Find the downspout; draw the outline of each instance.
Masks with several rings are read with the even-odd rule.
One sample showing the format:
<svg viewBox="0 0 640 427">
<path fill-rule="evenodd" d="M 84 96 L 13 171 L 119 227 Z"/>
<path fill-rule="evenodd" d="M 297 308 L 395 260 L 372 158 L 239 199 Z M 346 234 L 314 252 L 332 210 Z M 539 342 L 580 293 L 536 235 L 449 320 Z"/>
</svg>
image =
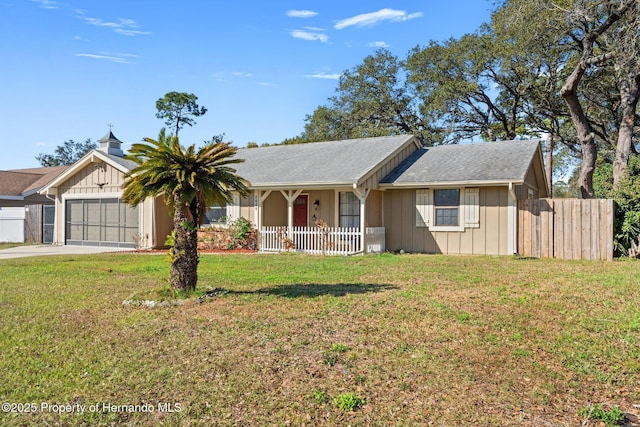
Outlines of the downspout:
<svg viewBox="0 0 640 427">
<path fill-rule="evenodd" d="M 509 254 L 517 254 L 517 196 L 514 187 L 513 182 L 509 182 L 508 189 L 509 198 L 508 203 L 508 245 L 507 250 Z"/>
</svg>

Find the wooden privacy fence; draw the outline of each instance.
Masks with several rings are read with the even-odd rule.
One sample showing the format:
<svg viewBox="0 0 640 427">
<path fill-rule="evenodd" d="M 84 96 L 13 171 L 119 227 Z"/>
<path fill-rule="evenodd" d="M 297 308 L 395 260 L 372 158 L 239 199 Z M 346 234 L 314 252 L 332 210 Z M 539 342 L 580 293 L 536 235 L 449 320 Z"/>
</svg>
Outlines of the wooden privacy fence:
<svg viewBox="0 0 640 427">
<path fill-rule="evenodd" d="M 613 260 L 613 237 L 614 209 L 613 200 L 607 199 L 537 199 L 518 201 L 518 253 L 523 256 L 568 259 Z"/>
</svg>

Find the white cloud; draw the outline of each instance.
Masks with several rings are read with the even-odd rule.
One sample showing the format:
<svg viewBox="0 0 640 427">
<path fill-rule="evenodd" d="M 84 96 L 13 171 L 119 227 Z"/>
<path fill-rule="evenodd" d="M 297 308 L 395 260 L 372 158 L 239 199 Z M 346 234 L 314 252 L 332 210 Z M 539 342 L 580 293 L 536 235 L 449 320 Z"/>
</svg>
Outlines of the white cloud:
<svg viewBox="0 0 640 427">
<path fill-rule="evenodd" d="M 131 30 L 119 28 L 118 28 L 114 30 L 116 33 L 121 34 L 126 36 L 145 35 L 152 34 L 149 32 L 135 30 Z"/>
<path fill-rule="evenodd" d="M 309 10 L 291 10 L 287 11 L 287 17 L 300 18 L 310 18 L 318 15 L 318 12 L 313 11 Z"/>
<path fill-rule="evenodd" d="M 383 41 L 375 41 L 377 42 L 372 42 L 368 44 L 369 47 L 382 48 L 388 48 L 390 45 Z"/>
<path fill-rule="evenodd" d="M 276 84 L 268 82 L 259 82 L 258 85 L 265 87 L 275 87 L 276 85 Z"/>
<path fill-rule="evenodd" d="M 79 53 L 74 56 L 81 57 L 85 57 L 94 59 L 105 60 L 118 63 L 127 64 L 132 63 L 125 58 L 129 57 L 135 57 L 135 55 L 125 54 L 118 55 L 114 55 L 106 53 L 95 54 Z"/>
<path fill-rule="evenodd" d="M 330 79 L 337 80 L 340 78 L 341 74 L 337 73 L 331 73 L 320 72 L 316 73 L 310 74 L 304 76 L 310 78 L 327 79 Z"/>
<path fill-rule="evenodd" d="M 47 146 L 50 145 L 44 142 L 39 141 L 35 143 L 36 146 L 41 147 Z"/>
<path fill-rule="evenodd" d="M 305 26 L 304 28 L 303 26 L 303 30 L 307 31 L 316 32 L 326 32 L 326 29 L 318 27 Z"/>
<path fill-rule="evenodd" d="M 240 72 L 236 71 L 238 72 L 233 72 L 232 75 L 236 77 L 247 78 L 252 77 L 252 73 Z"/>
<path fill-rule="evenodd" d="M 88 39 L 81 36 L 74 36 L 74 38 L 73 39 L 77 41 L 87 42 L 88 40 Z"/>
<path fill-rule="evenodd" d="M 75 9 L 78 18 L 93 26 L 109 28 L 113 29 L 116 33 L 127 36 L 143 35 L 152 34 L 149 32 L 137 30 L 138 24 L 134 20 L 126 18 L 120 18 L 116 21 L 105 21 L 99 18 L 87 17 L 84 10 Z"/>
<path fill-rule="evenodd" d="M 57 2 L 50 0 L 31 0 L 32 2 L 37 3 L 43 8 L 48 9 L 54 9 L 58 8 L 58 6 Z"/>
<path fill-rule="evenodd" d="M 423 15 L 422 12 L 419 12 L 408 14 L 404 11 L 385 8 L 375 12 L 362 14 L 338 21 L 333 27 L 338 30 L 350 27 L 370 27 L 375 25 L 382 21 L 389 20 L 393 22 L 401 22 L 420 17 Z"/>
<path fill-rule="evenodd" d="M 291 33 L 292 37 L 305 40 L 314 41 L 318 40 L 324 43 L 328 42 L 329 38 L 327 35 L 322 33 L 304 30 L 292 30 Z"/>
</svg>

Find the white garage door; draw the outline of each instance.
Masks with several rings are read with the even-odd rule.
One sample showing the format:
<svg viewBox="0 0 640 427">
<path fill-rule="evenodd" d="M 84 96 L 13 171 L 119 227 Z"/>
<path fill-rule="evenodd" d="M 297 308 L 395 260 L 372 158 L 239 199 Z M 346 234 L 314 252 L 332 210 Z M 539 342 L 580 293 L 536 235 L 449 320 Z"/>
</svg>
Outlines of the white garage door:
<svg viewBox="0 0 640 427">
<path fill-rule="evenodd" d="M 114 199 L 93 199 L 67 200 L 65 204 L 65 243 L 69 245 L 128 247 L 134 247 L 139 235 L 138 207 L 133 208 L 120 200 Z"/>
</svg>

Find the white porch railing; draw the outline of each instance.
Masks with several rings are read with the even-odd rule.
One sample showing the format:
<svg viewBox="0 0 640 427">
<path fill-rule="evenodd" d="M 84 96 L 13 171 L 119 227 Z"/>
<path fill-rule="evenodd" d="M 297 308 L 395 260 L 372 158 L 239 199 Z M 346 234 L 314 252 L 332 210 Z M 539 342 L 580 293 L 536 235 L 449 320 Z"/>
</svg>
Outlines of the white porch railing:
<svg viewBox="0 0 640 427">
<path fill-rule="evenodd" d="M 259 248 L 260 252 L 272 252 L 293 251 L 314 254 L 339 255 L 347 255 L 362 252 L 361 243 L 361 234 L 359 228 L 328 227 L 324 228 L 314 227 L 292 227 L 290 232 L 288 226 L 268 226 L 261 227 L 259 239 L 260 243 Z"/>
</svg>

